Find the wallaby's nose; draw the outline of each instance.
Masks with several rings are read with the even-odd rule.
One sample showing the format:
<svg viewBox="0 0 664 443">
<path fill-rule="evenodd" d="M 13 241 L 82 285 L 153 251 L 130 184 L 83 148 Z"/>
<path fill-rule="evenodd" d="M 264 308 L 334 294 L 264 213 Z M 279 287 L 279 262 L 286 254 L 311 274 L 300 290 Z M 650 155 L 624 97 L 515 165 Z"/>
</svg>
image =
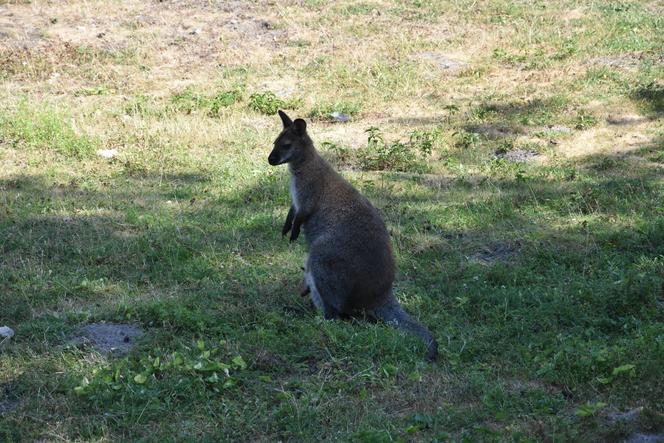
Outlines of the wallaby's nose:
<svg viewBox="0 0 664 443">
<path fill-rule="evenodd" d="M 268 163 L 271 165 L 276 165 L 277 159 L 275 154 L 273 153 L 271 153 L 268 158 Z"/>
</svg>

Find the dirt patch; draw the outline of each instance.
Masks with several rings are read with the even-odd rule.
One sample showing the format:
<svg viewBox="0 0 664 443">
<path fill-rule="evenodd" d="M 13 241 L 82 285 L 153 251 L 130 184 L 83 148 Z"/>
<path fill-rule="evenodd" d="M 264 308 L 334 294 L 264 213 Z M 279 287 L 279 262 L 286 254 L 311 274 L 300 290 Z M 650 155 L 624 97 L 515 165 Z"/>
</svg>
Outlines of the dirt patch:
<svg viewBox="0 0 664 443">
<path fill-rule="evenodd" d="M 623 115 L 609 115 L 606 120 L 608 124 L 613 125 L 617 125 L 621 126 L 628 125 L 633 125 L 643 123 L 650 121 L 650 119 L 646 117 L 634 114 L 627 114 Z"/>
<path fill-rule="evenodd" d="M 286 31 L 282 29 L 278 29 L 275 22 L 263 19 L 249 19 L 233 18 L 224 25 L 224 28 L 237 34 L 242 38 L 238 41 L 253 41 L 259 44 L 276 48 L 282 44 L 287 40 L 287 35 Z"/>
<path fill-rule="evenodd" d="M 635 433 L 630 435 L 625 439 L 625 443 L 657 443 L 664 442 L 664 434 L 651 434 Z"/>
<path fill-rule="evenodd" d="M 642 411 L 643 411 L 643 407 L 639 407 L 634 409 L 623 412 L 615 412 L 607 414 L 607 417 L 613 422 L 633 422 L 638 420 Z"/>
<path fill-rule="evenodd" d="M 652 60 L 652 58 L 642 53 L 629 53 L 613 56 L 602 56 L 593 58 L 586 60 L 586 64 L 613 68 L 626 69 L 634 69 L 638 67 L 641 62 L 648 59 Z M 660 65 L 664 63 L 664 58 L 660 57 L 654 60 L 656 65 Z"/>
<path fill-rule="evenodd" d="M 497 262 L 509 262 L 516 258 L 520 252 L 521 246 L 518 242 L 506 241 L 499 242 L 495 242 L 486 246 L 481 250 L 467 257 L 470 261 L 484 265 L 491 265 Z"/>
<path fill-rule="evenodd" d="M 541 155 L 535 151 L 524 149 L 514 149 L 509 151 L 496 153 L 495 156 L 498 159 L 503 159 L 509 162 L 515 163 L 522 162 L 526 162 L 530 160 L 535 159 Z"/>
<path fill-rule="evenodd" d="M 73 340 L 73 343 L 79 345 L 89 345 L 93 347 L 98 351 L 102 353 L 116 355 L 122 355 L 130 351 L 135 345 L 137 340 L 141 338 L 144 334 L 143 330 L 135 324 L 98 323 L 95 323 L 84 326 L 81 330 L 81 336 Z"/>
<path fill-rule="evenodd" d="M 556 134 L 570 134 L 572 131 L 572 129 L 566 126 L 560 125 L 548 125 L 545 130 L 545 131 Z"/>
<path fill-rule="evenodd" d="M 451 73 L 455 73 L 460 71 L 467 67 L 467 63 L 458 59 L 445 54 L 426 51 L 414 53 L 412 58 L 426 61 L 431 63 L 439 69 Z"/>
<path fill-rule="evenodd" d="M 508 137 L 513 137 L 523 133 L 522 129 L 507 126 L 503 125 L 489 124 L 484 124 L 480 125 L 476 125 L 468 126 L 465 129 L 469 132 L 473 132 L 481 135 L 489 139 L 498 139 Z"/>
</svg>

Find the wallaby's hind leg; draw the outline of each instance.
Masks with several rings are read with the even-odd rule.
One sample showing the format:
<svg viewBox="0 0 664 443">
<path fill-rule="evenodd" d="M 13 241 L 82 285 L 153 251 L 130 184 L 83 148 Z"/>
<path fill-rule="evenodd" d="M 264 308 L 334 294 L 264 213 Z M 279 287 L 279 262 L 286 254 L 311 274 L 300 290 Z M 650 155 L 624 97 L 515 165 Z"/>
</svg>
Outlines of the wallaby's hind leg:
<svg viewBox="0 0 664 443">
<path fill-rule="evenodd" d="M 313 303 L 317 309 L 323 312 L 324 318 L 328 320 L 330 319 L 339 318 L 340 312 L 336 308 L 324 300 L 321 296 L 319 292 L 315 283 L 313 274 L 309 271 L 305 271 L 305 283 L 309 290 L 311 299 Z"/>
</svg>

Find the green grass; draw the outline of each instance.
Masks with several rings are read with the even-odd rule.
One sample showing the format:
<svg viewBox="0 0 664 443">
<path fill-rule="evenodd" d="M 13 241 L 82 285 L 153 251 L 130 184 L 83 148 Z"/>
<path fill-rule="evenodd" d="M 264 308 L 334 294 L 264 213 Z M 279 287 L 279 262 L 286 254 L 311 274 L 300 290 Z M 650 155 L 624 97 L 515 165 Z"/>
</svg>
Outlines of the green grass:
<svg viewBox="0 0 664 443">
<path fill-rule="evenodd" d="M 103 2 L 94 2 L 109 37 L 83 33 L 92 25 L 67 20 L 80 5 L 37 3 L 58 25 L 43 30 L 45 46 L 0 50 L 0 200 L 0 322 L 17 333 L 0 358 L 0 441 L 377 441 L 621 441 L 633 432 L 664 433 L 664 292 L 664 141 L 661 48 L 663 24 L 654 1 L 606 3 L 489 1 L 428 2 L 392 0 L 331 3 L 314 1 L 243 7 L 251 32 L 218 26 L 236 19 L 236 13 L 192 5 L 203 31 L 194 35 L 180 29 L 180 9 L 157 21 L 139 5 L 127 5 L 135 23 Z M 398 266 L 395 293 L 406 309 L 432 330 L 441 345 L 439 362 L 427 363 L 422 343 L 383 324 L 361 320 L 324 321 L 297 292 L 307 248 L 302 240 L 290 245 L 279 233 L 289 205 L 287 167 L 269 167 L 266 158 L 281 127 L 275 111 L 285 106 L 292 117 L 305 117 L 316 145 L 382 213 L 391 235 Z M 101 321 L 138 324 L 146 333 L 129 355 L 113 358 L 72 342 L 84 325 Z M 423 51 L 464 59 L 468 66 L 459 72 L 444 71 L 414 55 Z M 638 419 L 624 423 L 610 420 L 610 413 L 643 407 Z M 511 162 L 500 156 L 518 149 L 539 154 L 533 161 Z M 34 7 L 8 2 L 20 25 Z M 81 44 L 63 45 L 62 27 L 78 34 Z M 327 114 L 337 111 L 353 116 L 347 124 L 327 120 Z M 266 14 L 275 18 L 271 29 L 251 27 Z M 94 155 L 97 149 L 118 149 L 112 160 Z M 27 33 L 7 34 L 15 45 Z M 634 116 L 625 124 L 607 117 Z"/>
</svg>

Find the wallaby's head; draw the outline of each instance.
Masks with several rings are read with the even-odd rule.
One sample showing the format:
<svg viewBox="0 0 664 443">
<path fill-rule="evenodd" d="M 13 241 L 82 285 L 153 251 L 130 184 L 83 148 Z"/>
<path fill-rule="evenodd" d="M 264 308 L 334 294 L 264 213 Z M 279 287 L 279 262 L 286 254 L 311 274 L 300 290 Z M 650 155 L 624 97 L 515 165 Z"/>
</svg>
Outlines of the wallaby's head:
<svg viewBox="0 0 664 443">
<path fill-rule="evenodd" d="M 277 165 L 287 163 L 296 163 L 304 159 L 310 153 L 313 148 L 313 144 L 306 131 L 306 122 L 302 119 L 291 120 L 282 110 L 277 111 L 283 123 L 283 130 L 276 139 L 274 143 L 274 147 L 268 158 L 269 165 Z"/>
</svg>

